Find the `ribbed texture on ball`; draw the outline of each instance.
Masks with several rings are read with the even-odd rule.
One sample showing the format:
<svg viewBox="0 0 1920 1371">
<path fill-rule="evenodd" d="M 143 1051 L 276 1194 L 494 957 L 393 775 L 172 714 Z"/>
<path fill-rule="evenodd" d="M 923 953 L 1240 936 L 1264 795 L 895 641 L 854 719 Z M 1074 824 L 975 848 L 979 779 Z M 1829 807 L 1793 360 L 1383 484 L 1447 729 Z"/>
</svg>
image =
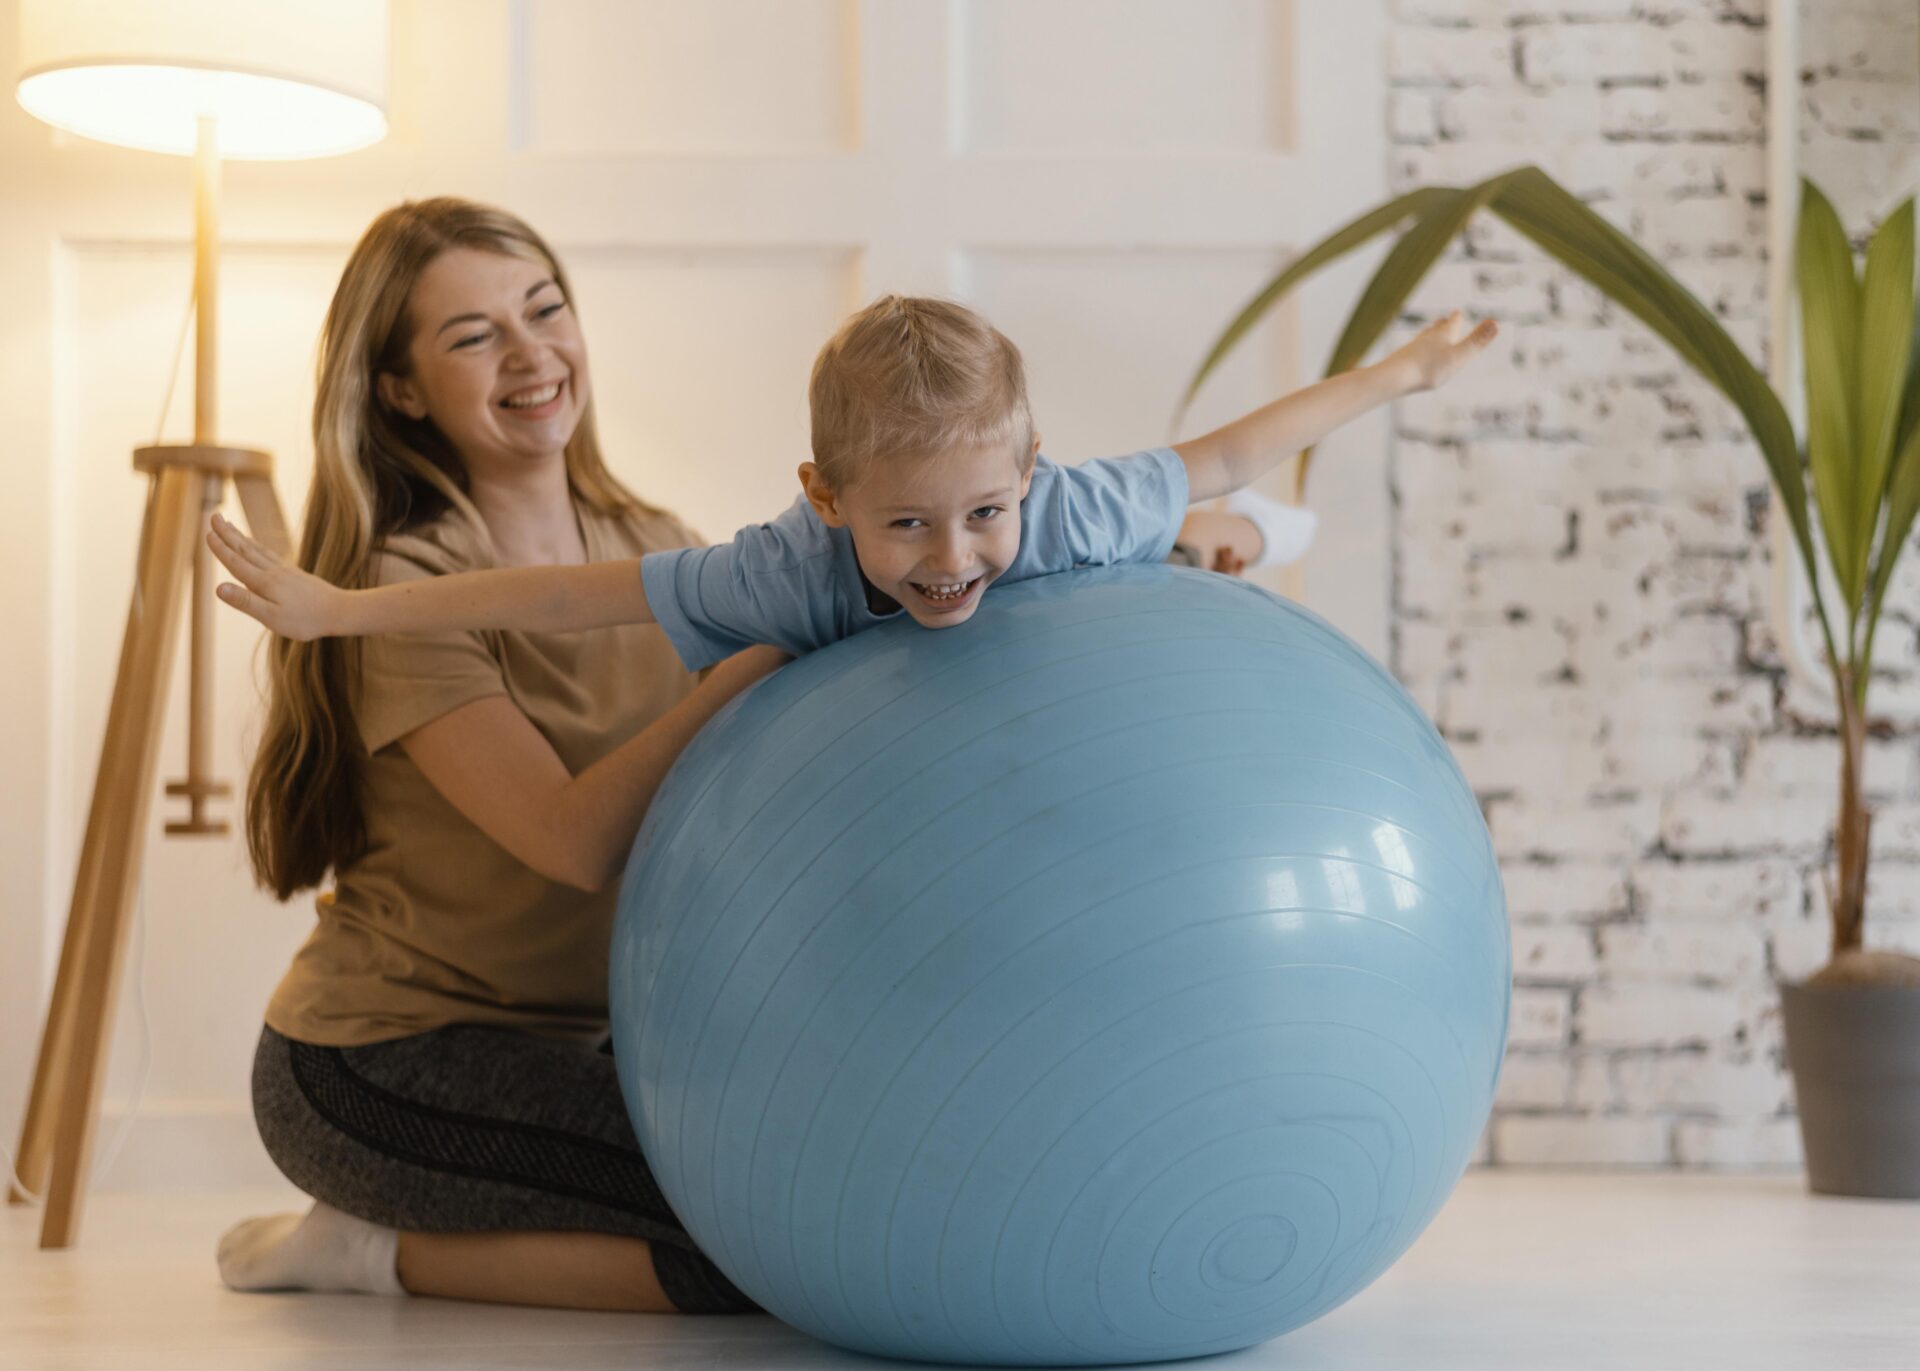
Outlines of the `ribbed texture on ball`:
<svg viewBox="0 0 1920 1371">
<path fill-rule="evenodd" d="M 655 799 L 623 887 L 611 965 L 615 1052 L 630 1111 L 664 1195 L 706 1253 L 768 1312 L 824 1340 L 888 1357 L 981 1364 L 1080 1365 L 1182 1358 L 1242 1348 L 1315 1319 L 1368 1285 L 1421 1233 L 1460 1176 L 1488 1113 L 1506 1038 L 1511 956 L 1498 871 L 1478 806 L 1439 736 L 1393 679 L 1323 620 L 1242 581 L 1161 566 L 1097 569 L 994 588 L 969 624 L 936 633 L 897 621 L 797 661 L 734 702 L 691 745 Z"/>
</svg>

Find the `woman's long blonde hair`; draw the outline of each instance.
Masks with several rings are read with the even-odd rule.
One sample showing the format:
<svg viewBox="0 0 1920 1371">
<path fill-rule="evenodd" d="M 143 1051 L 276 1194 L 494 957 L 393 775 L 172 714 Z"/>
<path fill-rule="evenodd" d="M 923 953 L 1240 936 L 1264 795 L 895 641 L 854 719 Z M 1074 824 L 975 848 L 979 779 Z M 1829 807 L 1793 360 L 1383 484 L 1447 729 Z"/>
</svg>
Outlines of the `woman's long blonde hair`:
<svg viewBox="0 0 1920 1371">
<path fill-rule="evenodd" d="M 492 540 L 468 493 L 468 475 L 459 454 L 429 420 L 412 420 L 378 401 L 379 374 L 407 375 L 413 328 L 407 306 L 412 287 L 429 263 L 449 248 L 463 247 L 527 258 L 548 269 L 571 305 L 572 290 L 553 252 L 527 224 L 506 212 L 455 197 L 403 203 L 378 216 L 354 248 L 332 300 L 321 335 L 313 429 L 316 462 L 297 554 L 299 566 L 335 584 L 355 588 L 368 585 L 385 539 L 453 512 L 471 542 L 477 565 L 493 560 Z M 356 861 L 367 845 L 362 786 L 367 756 L 354 720 L 361 658 L 357 638 L 325 638 L 306 643 L 271 639 L 267 721 L 251 772 L 246 808 L 249 851 L 258 883 L 283 901 Z M 563 455 L 574 496 L 604 513 L 654 512 L 615 479 L 603 463 L 590 399 Z"/>
</svg>

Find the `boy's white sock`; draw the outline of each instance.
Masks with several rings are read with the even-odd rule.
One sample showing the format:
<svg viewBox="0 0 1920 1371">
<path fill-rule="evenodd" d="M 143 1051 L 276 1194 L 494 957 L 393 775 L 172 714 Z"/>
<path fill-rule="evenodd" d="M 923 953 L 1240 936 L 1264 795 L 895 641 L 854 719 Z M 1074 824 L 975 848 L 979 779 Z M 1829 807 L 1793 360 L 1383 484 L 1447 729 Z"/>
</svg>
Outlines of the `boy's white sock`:
<svg viewBox="0 0 1920 1371">
<path fill-rule="evenodd" d="M 1249 565 L 1255 568 L 1286 565 L 1303 557 L 1313 541 L 1317 528 L 1317 516 L 1313 511 L 1272 499 L 1249 488 L 1242 488 L 1228 495 L 1224 511 L 1249 519 L 1261 533 L 1263 544 L 1261 554 Z"/>
<path fill-rule="evenodd" d="M 340 1291 L 395 1295 L 406 1294 L 397 1276 L 397 1231 L 367 1222 L 317 1202 L 306 1215 L 292 1213 L 248 1219 L 228 1231 L 219 1242 L 217 1260 L 223 1283 L 237 1291 L 291 1290 Z"/>
</svg>

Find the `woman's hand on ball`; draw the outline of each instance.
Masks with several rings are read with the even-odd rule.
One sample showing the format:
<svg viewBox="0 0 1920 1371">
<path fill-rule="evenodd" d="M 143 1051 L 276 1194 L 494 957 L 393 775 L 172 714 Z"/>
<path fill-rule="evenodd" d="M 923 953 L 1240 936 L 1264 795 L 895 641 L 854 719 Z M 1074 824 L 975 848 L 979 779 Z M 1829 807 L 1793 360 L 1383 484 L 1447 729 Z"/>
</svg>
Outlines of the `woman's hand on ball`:
<svg viewBox="0 0 1920 1371">
<path fill-rule="evenodd" d="M 1429 390 L 1441 385 L 1497 337 L 1498 327 L 1494 320 L 1485 319 L 1469 330 L 1463 312 L 1456 310 L 1424 329 L 1385 360 L 1388 365 L 1397 365 L 1404 369 L 1407 389 L 1414 391 Z"/>
<path fill-rule="evenodd" d="M 216 512 L 207 538 L 212 553 L 240 583 L 222 582 L 215 591 L 221 600 L 251 616 L 276 633 L 297 641 L 307 641 L 337 633 L 346 592 L 318 577 L 283 562 Z"/>
<path fill-rule="evenodd" d="M 734 689 L 742 689 L 775 671 L 793 660 L 792 655 L 779 648 L 767 645 L 757 645 L 743 650 L 719 664 L 714 670 L 715 676 L 725 676 Z"/>
</svg>

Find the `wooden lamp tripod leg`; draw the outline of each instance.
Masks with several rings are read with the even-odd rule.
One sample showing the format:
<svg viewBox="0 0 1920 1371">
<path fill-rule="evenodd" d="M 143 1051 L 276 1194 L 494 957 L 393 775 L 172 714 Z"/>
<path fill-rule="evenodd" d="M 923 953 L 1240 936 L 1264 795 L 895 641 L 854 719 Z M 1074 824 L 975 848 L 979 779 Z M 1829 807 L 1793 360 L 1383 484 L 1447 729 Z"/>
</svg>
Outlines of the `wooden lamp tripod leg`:
<svg viewBox="0 0 1920 1371">
<path fill-rule="evenodd" d="M 182 593 L 199 524 L 204 484 L 221 476 L 182 466 L 157 472 L 144 519 L 134 600 L 129 614 L 60 963 L 23 1130 L 18 1169 L 22 1183 L 45 1194 L 42 1248 L 71 1246 L 78 1227 L 105 1057 L 105 1036 L 111 1025 L 121 960 L 143 850 L 152 783 Z"/>
<path fill-rule="evenodd" d="M 271 457 L 260 450 L 222 447 L 215 442 L 219 166 L 215 122 L 199 120 L 194 179 L 196 363 L 195 444 L 138 448 L 134 465 L 152 477 L 143 525 L 134 598 L 125 633 L 62 952 L 23 1127 L 17 1167 L 22 1184 L 45 1197 L 42 1248 L 65 1248 L 77 1234 L 126 930 L 141 864 L 156 758 L 183 588 L 193 566 L 206 510 L 217 504 L 225 480 L 234 479 L 253 535 L 274 552 L 286 556 L 289 539 L 271 480 Z M 225 790 L 210 778 L 210 617 L 197 605 L 188 781 L 169 789 L 190 799 L 192 816 L 169 832 L 224 832 L 203 814 L 202 801 Z M 10 1203 L 28 1199 L 9 1184 Z"/>
</svg>

